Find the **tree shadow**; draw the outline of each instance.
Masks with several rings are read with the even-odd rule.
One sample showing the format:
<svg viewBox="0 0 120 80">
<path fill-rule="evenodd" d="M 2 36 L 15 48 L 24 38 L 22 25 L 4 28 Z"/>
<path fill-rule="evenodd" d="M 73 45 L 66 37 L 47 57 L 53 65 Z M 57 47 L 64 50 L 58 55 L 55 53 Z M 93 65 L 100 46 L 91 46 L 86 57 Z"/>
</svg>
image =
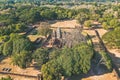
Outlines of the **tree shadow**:
<svg viewBox="0 0 120 80">
<path fill-rule="evenodd" d="M 41 69 L 41 65 L 40 67 L 37 63 L 32 63 L 32 65 L 28 66 L 35 69 L 36 70 L 40 70 Z"/>
<path fill-rule="evenodd" d="M 112 64 L 113 68 L 110 72 L 104 64 L 100 64 L 97 68 L 97 64 L 100 58 L 98 55 L 100 54 L 96 54 L 97 56 L 98 57 L 94 56 L 93 57 L 91 64 L 91 68 L 87 74 L 84 74 L 74 75 L 68 79 L 71 80 L 81 80 L 82 78 L 86 78 L 94 76 L 98 76 L 103 75 L 108 73 L 112 73 L 114 70 L 116 74 L 115 73 L 114 77 L 119 78 L 120 76 L 120 70 L 119 72 L 120 64 L 120 58 L 115 56 L 114 54 L 110 53 L 109 52 L 110 56 L 111 58 L 112 56 L 112 60 L 113 66 Z M 114 60 L 113 61 L 113 59 L 114 59 Z"/>
<path fill-rule="evenodd" d="M 47 22 L 50 24 L 54 24 L 58 21 L 56 20 L 52 20 Z"/>
<path fill-rule="evenodd" d="M 90 37 L 91 39 L 97 37 L 95 35 L 91 35 Z"/>
<path fill-rule="evenodd" d="M 120 57 L 117 57 L 114 53 L 110 53 L 108 50 L 109 54 L 109 55 L 112 59 L 113 64 L 113 68 L 114 68 L 120 78 Z"/>
<path fill-rule="evenodd" d="M 6 59 L 6 56 L 0 55 L 0 62 L 5 59 Z"/>
<path fill-rule="evenodd" d="M 101 48 L 100 50 L 104 51 L 105 53 L 106 51 L 106 55 L 107 54 L 111 57 L 112 61 L 112 64 L 113 70 L 109 71 L 110 70 L 107 70 L 106 66 L 105 66 L 102 64 L 100 64 L 97 68 L 97 64 L 100 59 L 99 54 L 97 53 L 94 55 L 91 63 L 91 68 L 87 74 L 77 75 L 74 76 L 69 79 L 72 80 L 81 80 L 82 78 L 86 78 L 97 75 L 101 75 L 105 74 L 110 73 L 113 71 L 115 71 L 115 75 L 114 76 L 119 79 L 120 75 L 120 70 L 119 72 L 120 66 L 120 57 L 117 57 L 114 53 L 110 53 L 107 49 L 99 34 L 97 30 L 95 30 L 97 36 L 99 40 L 99 44 Z M 90 36 L 93 37 L 95 36 Z M 97 58 L 96 56 L 97 54 Z"/>
</svg>

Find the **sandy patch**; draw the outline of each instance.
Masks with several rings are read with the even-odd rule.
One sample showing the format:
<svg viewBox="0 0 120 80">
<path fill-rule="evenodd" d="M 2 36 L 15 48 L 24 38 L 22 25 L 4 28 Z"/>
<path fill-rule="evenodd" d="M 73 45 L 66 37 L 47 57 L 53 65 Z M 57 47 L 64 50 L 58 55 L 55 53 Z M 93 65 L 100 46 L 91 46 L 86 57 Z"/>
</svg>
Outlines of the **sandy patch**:
<svg viewBox="0 0 120 80">
<path fill-rule="evenodd" d="M 85 32 L 92 37 L 92 42 L 95 43 L 99 43 L 99 41 L 94 30 L 84 30 L 84 32 Z"/>
<path fill-rule="evenodd" d="M 96 29 L 98 32 L 101 38 L 106 32 L 109 32 L 107 30 L 103 29 Z"/>
<path fill-rule="evenodd" d="M 11 72 L 10 70 L 11 73 L 22 74 L 28 75 L 37 76 L 37 74 L 41 73 L 38 71 L 40 70 L 38 70 L 33 67 L 29 67 L 25 69 L 22 69 L 17 66 L 14 66 L 11 62 L 11 58 L 7 58 L 5 59 L 0 62 L 0 72 L 4 72 L 1 70 L 4 68 L 11 68 Z"/>
<path fill-rule="evenodd" d="M 52 24 L 51 23 L 51 27 L 55 27 L 54 28 L 58 27 L 63 28 L 75 28 L 75 26 L 79 26 L 81 25 L 77 23 L 77 20 L 67 20 L 63 21 L 57 21 L 56 23 Z"/>
<path fill-rule="evenodd" d="M 115 54 L 115 56 L 120 58 L 120 49 L 108 49 L 110 53 Z"/>
<path fill-rule="evenodd" d="M 114 73 L 108 73 L 106 74 L 97 76 L 93 76 L 86 78 L 81 79 L 83 80 L 118 80 Z"/>
<path fill-rule="evenodd" d="M 28 38 L 31 39 L 29 40 L 33 42 L 38 38 L 46 38 L 44 36 L 38 35 L 28 35 Z"/>
</svg>

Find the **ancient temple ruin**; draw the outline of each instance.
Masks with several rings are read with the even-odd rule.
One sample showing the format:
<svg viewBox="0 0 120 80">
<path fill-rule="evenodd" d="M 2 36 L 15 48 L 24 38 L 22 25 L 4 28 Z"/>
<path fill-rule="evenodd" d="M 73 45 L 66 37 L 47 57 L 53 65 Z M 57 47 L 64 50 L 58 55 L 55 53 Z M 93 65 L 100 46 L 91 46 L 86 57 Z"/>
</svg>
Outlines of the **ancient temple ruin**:
<svg viewBox="0 0 120 80">
<path fill-rule="evenodd" d="M 86 37 L 82 34 L 82 30 L 79 29 L 81 28 L 77 29 L 72 30 L 74 31 L 69 32 L 61 31 L 61 29 L 59 28 L 55 29 L 57 30 L 53 30 L 53 32 L 51 36 L 50 44 L 56 47 L 60 47 L 65 46 L 69 47 L 69 48 L 76 44 L 79 44 L 81 42 L 86 42 Z"/>
</svg>

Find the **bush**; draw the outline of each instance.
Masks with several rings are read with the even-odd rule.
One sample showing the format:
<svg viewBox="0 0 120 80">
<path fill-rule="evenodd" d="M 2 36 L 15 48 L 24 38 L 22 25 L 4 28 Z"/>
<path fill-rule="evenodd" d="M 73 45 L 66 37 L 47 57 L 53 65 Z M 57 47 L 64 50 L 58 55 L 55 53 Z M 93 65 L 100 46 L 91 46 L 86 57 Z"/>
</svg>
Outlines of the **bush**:
<svg viewBox="0 0 120 80">
<path fill-rule="evenodd" d="M 107 68 L 108 70 L 112 70 L 112 61 L 109 55 L 108 54 L 108 53 L 101 51 L 100 54 L 104 62 L 104 64 Z"/>
<path fill-rule="evenodd" d="M 39 34 L 46 37 L 53 32 L 52 31 L 50 28 L 50 25 L 46 23 L 43 23 L 38 30 L 38 34 Z"/>
<path fill-rule="evenodd" d="M 11 55 L 13 50 L 13 42 L 11 40 L 5 43 L 4 42 L 3 53 L 5 56 Z"/>
<path fill-rule="evenodd" d="M 17 34 L 13 34 L 13 32 L 10 36 L 10 37 L 9 41 L 5 42 L 4 44 L 0 46 L 0 53 L 6 56 L 11 56 L 12 58 L 12 60 L 13 64 L 17 65 L 22 68 L 26 68 L 29 64 L 31 62 L 32 56 L 31 52 L 32 46 L 32 44 L 29 39 L 22 35 Z"/>
<path fill-rule="evenodd" d="M 88 20 L 84 22 L 84 26 L 86 27 L 90 27 L 88 28 L 92 27 L 92 21 L 90 20 Z"/>
<path fill-rule="evenodd" d="M 120 27 L 116 28 L 115 29 L 115 30 L 107 32 L 108 33 L 104 34 L 102 38 L 107 46 L 111 48 L 120 48 L 120 37 L 119 33 Z"/>
<path fill-rule="evenodd" d="M 67 77 L 73 75 L 79 74 L 83 74 L 83 73 L 87 74 L 90 69 L 91 65 L 91 61 L 93 54 L 93 49 L 91 47 L 84 43 L 80 43 L 82 44 L 77 45 L 72 48 L 68 48 L 64 47 L 62 50 L 54 52 L 52 52 L 53 56 L 52 59 L 45 64 L 42 65 L 41 71 L 43 74 L 43 76 L 44 80 L 59 80 L 62 75 L 67 76 Z M 49 54 L 51 54 L 50 52 Z"/>
<path fill-rule="evenodd" d="M 31 57 L 31 52 L 26 51 L 22 51 L 19 53 L 14 53 L 12 56 L 12 63 L 15 65 L 19 66 L 21 68 L 25 68 L 29 66 L 31 62 L 32 58 Z"/>
</svg>

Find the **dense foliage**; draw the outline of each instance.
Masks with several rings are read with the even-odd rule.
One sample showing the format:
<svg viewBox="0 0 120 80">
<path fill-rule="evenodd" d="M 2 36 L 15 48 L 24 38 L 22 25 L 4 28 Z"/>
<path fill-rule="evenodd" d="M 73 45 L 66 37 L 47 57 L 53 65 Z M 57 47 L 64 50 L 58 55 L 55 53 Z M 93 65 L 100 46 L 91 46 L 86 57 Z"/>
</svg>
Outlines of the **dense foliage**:
<svg viewBox="0 0 120 80">
<path fill-rule="evenodd" d="M 42 23 L 38 29 L 37 33 L 38 31 L 38 35 L 39 34 L 46 37 L 50 34 L 52 33 L 52 29 L 50 29 L 50 24 L 46 23 Z"/>
<path fill-rule="evenodd" d="M 92 21 L 90 20 L 86 21 L 84 23 L 85 28 L 86 27 L 91 27 L 92 25 Z"/>
<path fill-rule="evenodd" d="M 10 33 L 23 32 L 24 32 L 27 27 L 26 26 L 24 23 L 17 23 L 19 24 L 14 24 L 7 26 L 0 27 L 0 36 L 9 35 L 10 35 Z"/>
<path fill-rule="evenodd" d="M 101 51 L 100 54 L 102 58 L 101 58 L 104 63 L 104 64 L 107 68 L 108 70 L 112 70 L 112 61 L 109 55 L 107 55 L 109 54 L 103 51 Z"/>
<path fill-rule="evenodd" d="M 120 48 L 120 37 L 119 30 L 120 32 L 120 27 L 116 28 L 114 29 L 116 30 L 110 31 L 107 33 L 103 35 L 103 39 L 106 45 L 111 48 Z"/>
<path fill-rule="evenodd" d="M 58 51 L 56 51 L 49 53 L 51 59 L 45 64 L 43 65 L 41 70 L 43 74 L 44 80 L 59 80 L 63 74 L 64 77 L 65 76 L 70 76 L 76 74 L 80 74 L 85 73 L 85 74 L 89 71 L 91 64 L 91 59 L 93 55 L 93 49 L 89 46 L 84 43 L 81 43 L 81 44 L 74 46 L 76 47 L 70 48 L 63 48 L 62 50 Z M 44 52 L 43 54 L 45 54 Z"/>
<path fill-rule="evenodd" d="M 71 18 L 73 17 L 75 13 L 74 10 L 67 9 L 55 7 L 56 8 L 41 7 L 35 7 L 29 6 L 25 5 L 27 6 L 14 7 L 17 9 L 11 9 L 0 15 L 0 20 L 2 25 L 10 25 L 14 24 L 21 23 L 21 22 L 26 24 L 30 23 L 34 23 L 41 20 L 51 20 L 62 19 L 66 19 Z"/>
<path fill-rule="evenodd" d="M 111 28 L 115 28 L 119 26 L 120 26 L 119 22 L 120 14 L 120 10 L 119 12 L 120 5 L 103 5 L 105 4 L 94 5 L 89 3 L 87 3 L 93 7 L 79 8 L 74 9 L 69 8 L 53 7 L 45 7 L 37 6 L 27 5 L 23 5 L 15 4 L 19 6 L 11 5 L 13 7 L 4 8 L 6 9 L 1 9 L 0 21 L 0 25 L 1 25 L 5 26 L 5 30 L 4 30 L 0 31 L 2 33 L 4 31 L 4 34 L 6 34 L 10 33 L 11 30 L 10 29 L 12 28 L 19 29 L 15 27 L 17 26 L 16 24 L 21 23 L 28 24 L 32 23 L 32 24 L 40 21 L 47 20 L 56 20 L 73 19 L 77 19 L 80 24 L 82 25 L 87 23 L 91 23 L 87 20 L 98 21 L 102 24 L 103 28 L 107 29 Z M 15 26 L 14 27 L 12 26 L 13 27 L 8 27 L 8 25 L 12 25 L 15 24 Z M 24 29 L 22 26 L 20 29 Z M 86 5 L 87 7 L 87 4 L 83 4 Z M 88 21 L 85 23 L 83 22 Z M 19 31 L 18 29 L 17 31 Z M 29 0 L 28 1 L 29 3 Z M 26 2 L 27 4 L 27 1 Z M 34 4 L 34 1 L 33 2 Z M 16 33 L 16 30 L 15 31 Z"/>
<path fill-rule="evenodd" d="M 0 80 L 14 80 L 10 77 L 6 78 L 1 78 Z"/>
<path fill-rule="evenodd" d="M 0 46 L 1 47 L 0 51 L 2 52 L 0 53 L 6 56 L 11 56 L 12 58 L 12 63 L 19 66 L 19 67 L 24 68 L 28 66 L 31 61 L 32 57 L 31 53 L 32 47 L 33 46 L 29 39 L 22 35 L 16 34 L 11 34 L 10 37 L 10 39 L 6 42 Z"/>
<path fill-rule="evenodd" d="M 33 57 L 36 62 L 39 62 L 37 64 L 41 66 L 42 65 L 46 63 L 49 59 L 49 53 L 48 49 L 44 49 L 38 48 L 40 49 L 37 49 L 34 53 Z"/>
<path fill-rule="evenodd" d="M 60 80 L 61 76 L 69 77 L 70 76 L 78 74 L 87 74 L 91 67 L 91 60 L 93 56 L 93 49 L 91 45 L 92 44 L 90 40 L 87 41 L 85 36 L 79 31 L 80 32 L 74 31 L 73 30 L 71 35 L 70 32 L 66 37 L 66 42 L 65 40 L 66 48 L 65 46 L 61 49 L 55 49 L 51 50 L 43 48 L 40 47 L 33 52 L 33 48 L 32 47 L 34 46 L 26 36 L 24 35 L 18 34 L 25 31 L 28 27 L 25 26 L 29 25 L 34 24 L 38 22 L 50 20 L 59 20 L 74 19 L 78 20 L 78 21 L 82 26 L 91 27 L 94 21 L 100 22 L 101 23 L 103 28 L 105 29 L 109 29 L 111 28 L 115 30 L 111 31 L 110 31 L 103 36 L 103 39 L 107 45 L 112 47 L 119 48 L 120 48 L 120 37 L 119 33 L 120 29 L 120 9 L 119 11 L 120 5 L 109 5 L 92 3 L 83 3 L 88 7 L 84 8 L 71 8 L 51 7 L 41 7 L 40 0 L 16 0 L 14 1 L 6 0 L 6 2 L 3 1 L 3 5 L 1 1 L 0 4 L 0 44 L 1 42 L 0 49 L 0 55 L 9 56 L 11 57 L 12 61 L 13 64 L 18 66 L 22 68 L 25 68 L 29 66 L 33 58 L 35 62 L 37 62 L 37 66 L 41 66 L 41 71 L 43 75 L 44 80 Z M 45 36 L 46 36 L 52 32 L 49 25 L 42 25 L 42 27 L 38 30 L 38 34 Z M 109 57 L 105 52 L 101 52 L 100 54 L 107 68 L 110 69 L 112 68 L 111 61 Z M 66 4 L 54 4 L 57 5 L 62 5 L 66 6 Z M 68 1 L 74 1 L 72 0 L 65 0 Z M 93 7 L 89 7 L 89 4 L 92 6 Z M 2 80 L 8 80 L 3 78 Z M 53 0 L 48 1 L 53 2 Z M 74 5 L 69 3 L 68 3 L 70 5 Z M 70 47 L 67 46 L 68 43 Z M 43 0 L 46 1 L 48 0 Z M 58 0 L 61 1 L 63 0 Z M 84 0 L 79 0 L 82 1 Z M 94 1 L 96 0 L 91 0 Z"/>
<path fill-rule="evenodd" d="M 96 0 L 64 0 L 66 1 L 62 0 L 33 0 L 35 1 L 29 0 L 6 0 L 6 3 L 9 3 L 14 4 L 16 2 L 17 3 L 18 2 L 25 3 L 29 3 L 33 4 L 31 3 L 38 4 L 41 2 L 49 2 L 47 3 L 56 2 L 63 2 L 61 1 L 66 2 L 96 2 Z M 99 2 L 108 2 L 106 1 L 110 2 L 114 2 L 114 0 L 99 0 Z M 1 0 L 2 3 L 4 0 Z M 116 0 L 118 1 L 120 0 Z"/>
</svg>

